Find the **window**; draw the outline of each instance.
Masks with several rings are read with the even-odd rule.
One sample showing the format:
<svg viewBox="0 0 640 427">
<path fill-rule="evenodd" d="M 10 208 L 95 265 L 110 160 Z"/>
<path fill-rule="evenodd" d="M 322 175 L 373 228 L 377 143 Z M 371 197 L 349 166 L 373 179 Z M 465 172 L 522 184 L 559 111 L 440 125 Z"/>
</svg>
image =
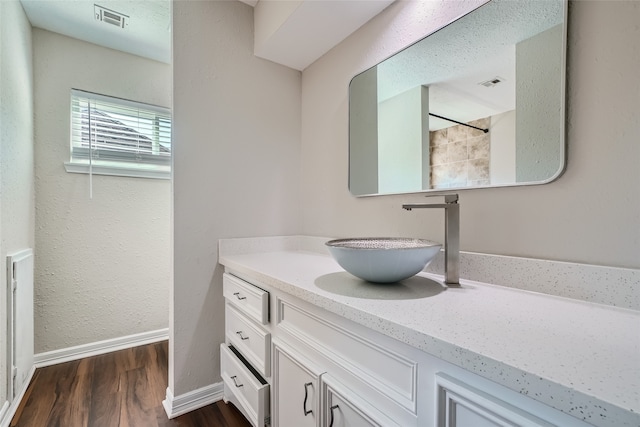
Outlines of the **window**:
<svg viewBox="0 0 640 427">
<path fill-rule="evenodd" d="M 155 106 L 72 89 L 71 94 L 71 160 L 65 164 L 67 172 L 131 176 L 153 178 L 169 178 L 171 163 L 171 114 L 168 109 Z"/>
</svg>

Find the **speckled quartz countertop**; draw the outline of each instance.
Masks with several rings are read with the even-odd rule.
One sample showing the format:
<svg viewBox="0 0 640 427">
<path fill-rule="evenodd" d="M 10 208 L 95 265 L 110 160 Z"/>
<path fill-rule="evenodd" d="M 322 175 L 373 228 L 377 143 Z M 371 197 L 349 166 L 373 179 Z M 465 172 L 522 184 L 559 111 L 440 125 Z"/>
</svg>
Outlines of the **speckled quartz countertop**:
<svg viewBox="0 0 640 427">
<path fill-rule="evenodd" d="M 232 239 L 220 245 L 220 262 L 228 269 L 283 291 L 515 390 L 562 411 L 599 426 L 640 426 L 640 312 L 626 309 L 465 280 L 460 288 L 442 288 L 442 276 L 424 273 L 394 286 L 380 286 L 361 281 L 348 274 L 328 255 L 289 245 L 251 245 L 246 239 Z"/>
</svg>

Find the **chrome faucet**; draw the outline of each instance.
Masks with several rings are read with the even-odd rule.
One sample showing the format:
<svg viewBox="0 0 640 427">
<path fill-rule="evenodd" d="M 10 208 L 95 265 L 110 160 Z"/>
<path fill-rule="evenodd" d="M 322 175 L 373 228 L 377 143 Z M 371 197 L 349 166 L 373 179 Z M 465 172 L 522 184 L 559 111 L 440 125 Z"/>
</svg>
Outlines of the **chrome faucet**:
<svg viewBox="0 0 640 427">
<path fill-rule="evenodd" d="M 458 194 L 444 194 L 444 204 L 403 204 L 402 208 L 408 210 L 423 208 L 441 208 L 445 209 L 445 241 L 444 245 L 445 265 L 445 283 L 449 286 L 459 286 L 459 248 L 460 224 L 459 213 Z M 435 197 L 435 195 L 426 197 Z"/>
</svg>

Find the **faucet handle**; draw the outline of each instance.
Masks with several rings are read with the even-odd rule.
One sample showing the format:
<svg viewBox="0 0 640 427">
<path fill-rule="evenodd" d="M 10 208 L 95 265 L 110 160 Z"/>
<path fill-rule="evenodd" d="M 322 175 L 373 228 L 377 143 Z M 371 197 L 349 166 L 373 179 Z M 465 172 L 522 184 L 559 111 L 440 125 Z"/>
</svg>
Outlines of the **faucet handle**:
<svg viewBox="0 0 640 427">
<path fill-rule="evenodd" d="M 450 193 L 452 194 L 445 194 L 444 197 L 445 203 L 449 204 L 453 203 L 457 203 L 459 198 L 458 194 L 454 193 Z"/>
</svg>

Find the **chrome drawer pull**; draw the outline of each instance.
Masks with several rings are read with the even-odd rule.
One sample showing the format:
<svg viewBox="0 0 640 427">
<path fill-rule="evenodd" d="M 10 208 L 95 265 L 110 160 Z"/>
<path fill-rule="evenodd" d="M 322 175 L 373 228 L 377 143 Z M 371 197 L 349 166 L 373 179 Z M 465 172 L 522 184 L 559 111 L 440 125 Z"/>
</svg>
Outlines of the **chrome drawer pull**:
<svg viewBox="0 0 640 427">
<path fill-rule="evenodd" d="M 238 300 L 243 300 L 247 298 L 245 297 L 240 297 L 239 294 L 240 294 L 239 292 L 236 292 L 232 294 L 236 296 Z"/>
<path fill-rule="evenodd" d="M 330 409 L 330 422 L 329 427 L 333 427 L 334 419 L 334 410 L 340 407 L 337 405 L 333 405 Z"/>
<path fill-rule="evenodd" d="M 236 334 L 240 336 L 241 340 L 248 340 L 249 338 L 250 337 L 246 337 L 241 334 L 244 332 L 240 331 L 236 331 Z"/>
<path fill-rule="evenodd" d="M 312 413 L 312 410 L 307 410 L 306 405 L 307 405 L 308 393 L 308 386 L 312 385 L 312 382 L 309 382 L 304 384 L 305 391 L 305 395 L 304 399 L 303 406 L 304 415 L 306 416 Z"/>
<path fill-rule="evenodd" d="M 234 375 L 235 376 L 231 376 L 231 378 L 234 382 L 235 386 L 238 388 L 243 386 L 243 384 L 238 384 L 236 378 L 238 377 Z"/>
</svg>

